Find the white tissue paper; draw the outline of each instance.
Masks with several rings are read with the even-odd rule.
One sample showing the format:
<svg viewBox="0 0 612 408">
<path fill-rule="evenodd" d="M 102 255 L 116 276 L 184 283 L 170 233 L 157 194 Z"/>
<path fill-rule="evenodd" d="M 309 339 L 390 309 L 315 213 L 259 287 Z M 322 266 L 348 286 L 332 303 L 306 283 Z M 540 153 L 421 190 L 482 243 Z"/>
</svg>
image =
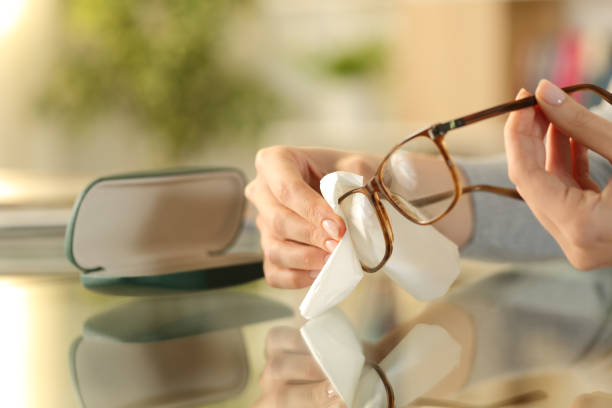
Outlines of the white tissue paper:
<svg viewBox="0 0 612 408">
<path fill-rule="evenodd" d="M 394 233 L 393 252 L 383 269 L 398 285 L 409 292 L 416 298 L 423 301 L 435 299 L 445 294 L 458 275 L 459 271 L 459 255 L 457 246 L 433 227 L 417 225 L 403 216 L 388 201 L 382 200 Z M 313 318 L 344 300 L 354 289 L 364 275 L 348 230 L 331 254 L 300 305 L 300 312 L 306 318 Z M 321 179 L 320 188 L 322 195 L 335 212 L 344 219 L 344 215 L 337 202 L 338 198 L 347 191 L 363 185 L 363 178 L 356 174 L 345 172 L 335 172 L 327 175 Z M 362 220 L 364 228 L 372 228 L 370 223 L 378 221 L 370 217 Z M 385 242 L 373 242 L 373 246 L 380 247 Z M 366 210 L 358 213 L 365 214 Z"/>
<path fill-rule="evenodd" d="M 307 322 L 300 330 L 302 336 L 313 357 L 348 408 L 370 408 L 387 406 L 387 393 L 378 373 L 371 367 L 364 364 L 365 360 L 361 345 L 352 327 L 342 312 L 338 308 L 333 309 Z M 461 347 L 442 327 L 435 325 L 417 324 L 387 355 L 379 365 L 385 373 L 394 391 L 397 406 L 404 406 L 429 391 L 451 372 L 459 363 L 461 356 Z"/>
</svg>

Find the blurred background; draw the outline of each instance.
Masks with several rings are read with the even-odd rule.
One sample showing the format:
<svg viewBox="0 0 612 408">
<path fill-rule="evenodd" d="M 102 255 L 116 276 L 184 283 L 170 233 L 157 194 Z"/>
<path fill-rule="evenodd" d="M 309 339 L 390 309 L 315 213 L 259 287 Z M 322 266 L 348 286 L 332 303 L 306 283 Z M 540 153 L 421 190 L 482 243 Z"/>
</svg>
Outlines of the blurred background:
<svg viewBox="0 0 612 408">
<path fill-rule="evenodd" d="M 1 0 L 0 5 L 0 199 L 3 208 L 52 206 L 66 211 L 36 217 L 54 226 L 65 222 L 70 205 L 81 188 L 94 177 L 128 171 L 190 165 L 239 167 L 252 178 L 254 153 L 261 147 L 274 144 L 312 145 L 384 152 L 420 126 L 451 118 L 512 99 L 521 86 L 531 90 L 543 76 L 563 85 L 585 81 L 606 85 L 612 73 L 612 4 L 609 0 L 510 1 L 420 1 L 348 0 L 328 1 L 246 0 L 134 0 L 127 2 L 95 0 Z M 465 130 L 448 140 L 450 149 L 457 154 L 474 155 L 502 152 L 502 117 Z M 11 227 L 33 217 L 1 212 L 0 227 Z"/>
<path fill-rule="evenodd" d="M 532 91 L 540 78 L 546 77 L 562 85 L 586 81 L 606 86 L 612 74 L 612 0 L 503 1 L 499 0 L 161 0 L 0 0 L 0 278 L 0 322 L 6 335 L 0 349 L 3 399 L 32 398 L 37 401 L 68 401 L 57 406 L 73 406 L 76 397 L 63 394 L 70 387 L 63 333 L 81 333 L 81 324 L 94 308 L 102 309 L 102 300 L 92 294 L 82 295 L 74 285 L 54 292 L 51 284 L 29 294 L 11 275 L 33 280 L 32 274 L 77 275 L 78 271 L 65 260 L 63 237 L 75 197 L 90 180 L 103 175 L 190 165 L 239 167 L 249 179 L 254 176 L 253 159 L 258 148 L 274 144 L 315 145 L 383 153 L 418 128 L 511 100 L 521 86 Z M 481 155 L 502 152 L 502 117 L 457 131 L 447 142 L 452 152 L 464 155 Z M 576 382 L 567 380 L 558 387 L 571 394 Z M 44 347 L 31 351 L 34 340 L 43 338 Z M 80 307 L 85 295 L 91 301 L 89 308 Z M 264 359 L 260 348 L 250 354 Z"/>
</svg>

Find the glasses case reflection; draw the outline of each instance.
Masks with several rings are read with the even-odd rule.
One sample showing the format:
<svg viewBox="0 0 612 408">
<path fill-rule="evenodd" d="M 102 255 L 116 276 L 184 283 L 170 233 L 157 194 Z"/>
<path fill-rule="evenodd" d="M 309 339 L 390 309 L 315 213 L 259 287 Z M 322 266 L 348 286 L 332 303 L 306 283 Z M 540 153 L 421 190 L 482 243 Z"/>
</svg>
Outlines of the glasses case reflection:
<svg viewBox="0 0 612 408">
<path fill-rule="evenodd" d="M 287 306 L 253 294 L 217 290 L 201 295 L 197 294 L 146 298 L 130 302 L 92 317 L 84 324 L 82 335 L 73 342 L 70 353 L 70 367 L 75 390 L 83 407 L 164 407 L 198 406 L 237 397 L 245 388 L 249 379 L 249 364 L 241 327 L 266 321 L 291 316 L 292 312 Z"/>
</svg>

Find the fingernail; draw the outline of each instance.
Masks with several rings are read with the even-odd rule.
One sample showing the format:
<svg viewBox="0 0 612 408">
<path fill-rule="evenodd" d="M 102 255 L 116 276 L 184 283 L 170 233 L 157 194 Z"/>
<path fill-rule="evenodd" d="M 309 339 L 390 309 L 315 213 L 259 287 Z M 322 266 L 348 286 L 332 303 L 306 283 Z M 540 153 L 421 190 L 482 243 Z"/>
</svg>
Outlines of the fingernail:
<svg viewBox="0 0 612 408">
<path fill-rule="evenodd" d="M 338 243 L 337 242 L 337 241 L 332 240 L 329 240 L 325 241 L 325 246 L 329 252 L 332 252 L 336 247 Z"/>
<path fill-rule="evenodd" d="M 319 275 L 320 271 L 316 270 L 314 270 L 309 272 L 309 276 L 313 279 L 314 279 Z"/>
<path fill-rule="evenodd" d="M 547 103 L 551 105 L 559 105 L 563 102 L 567 95 L 558 87 L 549 81 L 547 80 L 542 80 L 538 86 L 539 92 L 543 100 Z"/>
<path fill-rule="evenodd" d="M 338 239 L 340 239 L 340 229 L 338 225 L 334 222 L 332 220 L 326 219 L 322 221 L 322 226 L 327 233 L 333 238 L 337 240 Z"/>
<path fill-rule="evenodd" d="M 329 399 L 335 398 L 337 394 L 336 391 L 332 385 L 330 384 L 327 390 L 327 395 Z"/>
</svg>

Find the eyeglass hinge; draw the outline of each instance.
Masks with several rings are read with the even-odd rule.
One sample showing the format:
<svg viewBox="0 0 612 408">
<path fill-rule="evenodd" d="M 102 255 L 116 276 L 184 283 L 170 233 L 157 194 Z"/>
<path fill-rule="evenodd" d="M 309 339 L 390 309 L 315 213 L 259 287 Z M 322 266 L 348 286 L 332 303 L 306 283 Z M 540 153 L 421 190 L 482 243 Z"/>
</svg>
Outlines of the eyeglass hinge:
<svg viewBox="0 0 612 408">
<path fill-rule="evenodd" d="M 447 122 L 438 124 L 434 126 L 430 131 L 430 136 L 434 139 L 444 136 L 448 131 L 465 125 L 465 120 L 460 118 Z"/>
</svg>

